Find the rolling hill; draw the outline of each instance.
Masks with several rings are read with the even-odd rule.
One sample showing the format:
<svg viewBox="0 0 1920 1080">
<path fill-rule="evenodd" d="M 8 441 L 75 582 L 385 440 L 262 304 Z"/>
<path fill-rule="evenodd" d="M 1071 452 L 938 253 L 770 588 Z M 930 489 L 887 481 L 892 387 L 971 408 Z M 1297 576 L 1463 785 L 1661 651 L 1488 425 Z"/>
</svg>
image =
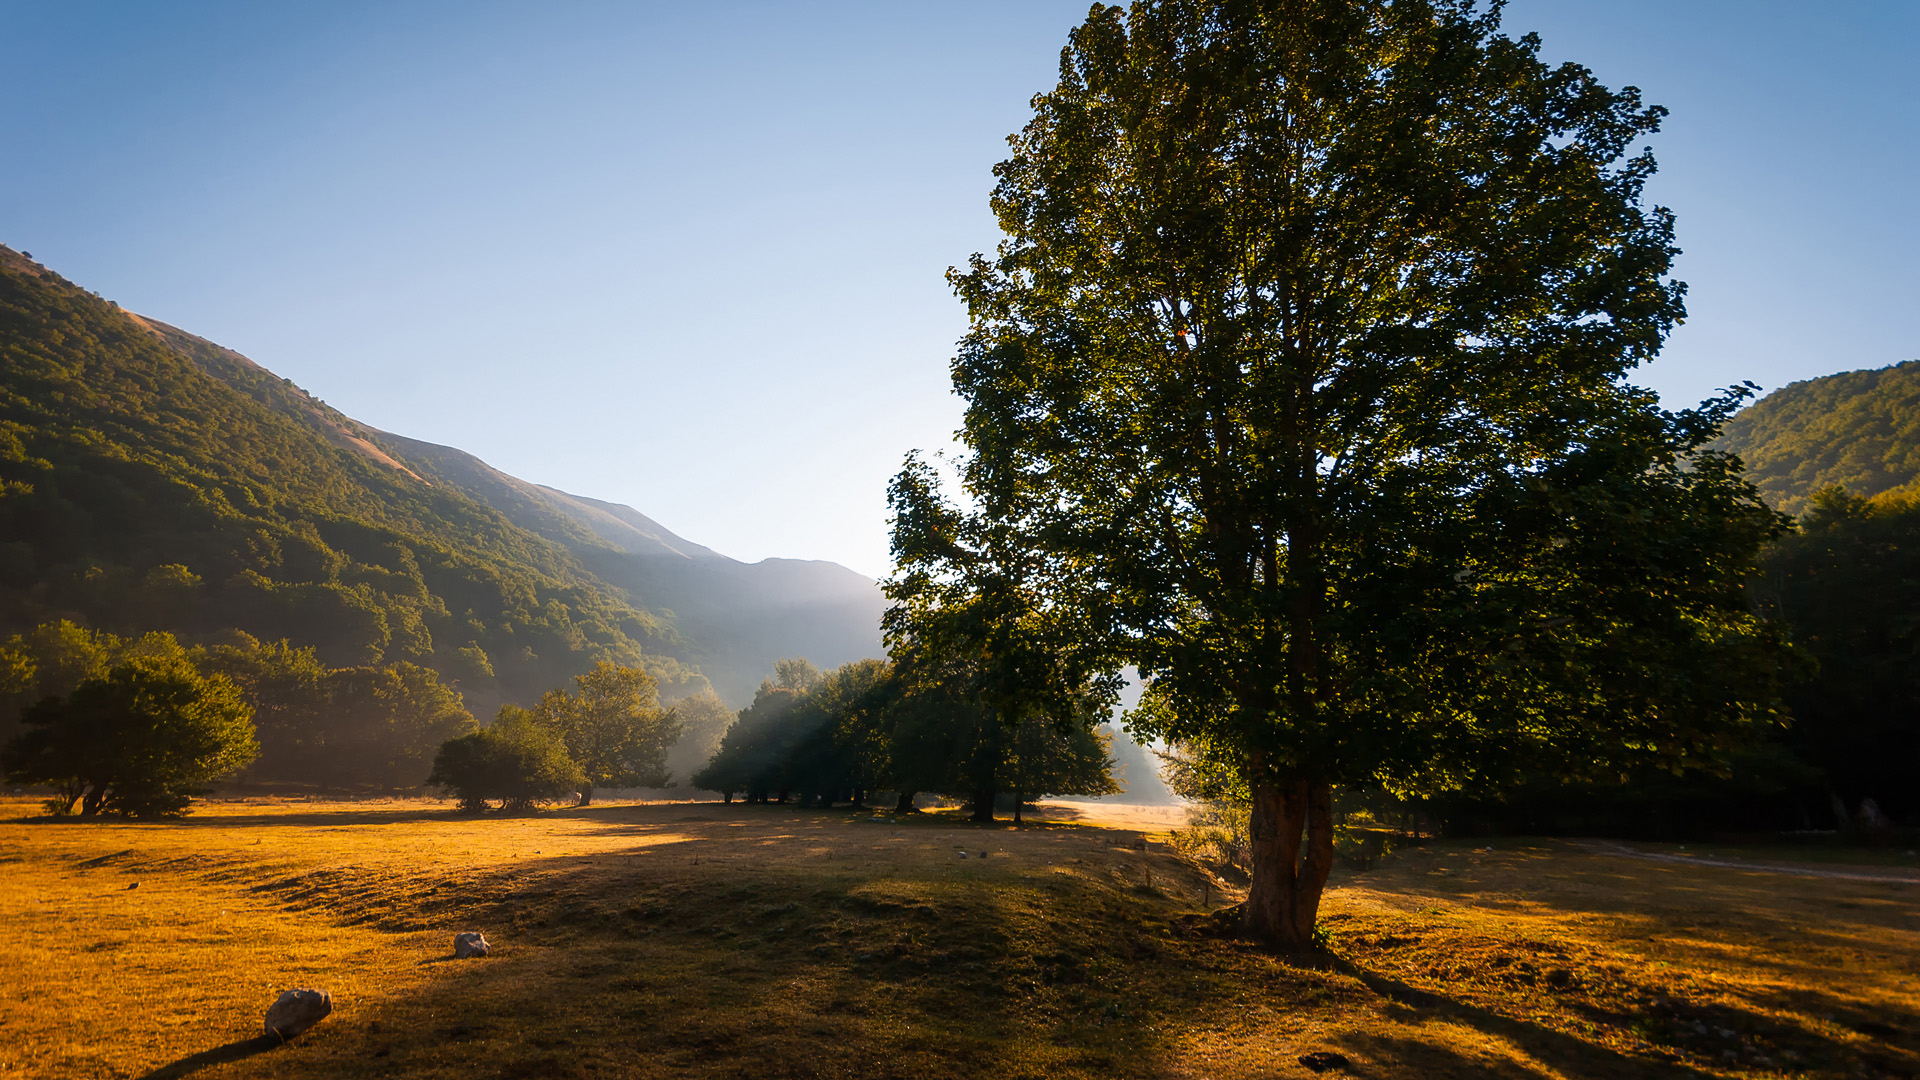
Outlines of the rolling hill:
<svg viewBox="0 0 1920 1080">
<path fill-rule="evenodd" d="M 160 321 L 122 310 L 8 248 L 0 251 L 0 631 L 64 617 L 123 632 L 163 629 L 208 641 L 238 631 L 315 646 L 330 664 L 418 661 L 455 680 L 482 715 L 500 701 L 525 701 L 601 659 L 647 663 L 671 695 L 709 680 L 727 700 L 741 701 L 780 655 L 802 655 L 824 665 L 879 653 L 878 616 L 885 603 L 875 583 L 836 564 L 778 560 L 744 564 L 683 539 L 631 508 L 575 496 L 500 473 L 471 455 L 363 426 L 240 354 Z"/>
<path fill-rule="evenodd" d="M 1737 453 L 1746 463 L 1749 477 L 1772 506 L 1795 515 L 1805 510 L 1812 494 L 1825 486 L 1840 485 L 1856 496 L 1869 497 L 1913 485 L 1920 477 L 1920 363 L 1920 359 L 1880 369 L 1844 372 L 1791 384 L 1767 395 L 1731 418 L 1715 448 Z"/>
</svg>

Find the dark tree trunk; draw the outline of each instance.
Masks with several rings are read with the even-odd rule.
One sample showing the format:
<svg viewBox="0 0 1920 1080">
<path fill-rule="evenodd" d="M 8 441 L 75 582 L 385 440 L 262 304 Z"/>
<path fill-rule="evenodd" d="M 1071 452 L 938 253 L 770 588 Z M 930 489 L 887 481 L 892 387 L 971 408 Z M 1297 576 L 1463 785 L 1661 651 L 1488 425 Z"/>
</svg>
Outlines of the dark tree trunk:
<svg viewBox="0 0 1920 1080">
<path fill-rule="evenodd" d="M 897 792 L 896 806 L 893 811 L 897 814 L 910 813 L 915 811 L 914 800 L 917 792 L 907 791 Z"/>
<path fill-rule="evenodd" d="M 81 816 L 94 816 L 98 813 L 107 791 L 107 784 L 100 782 L 96 782 L 85 795 L 82 810 Z"/>
<path fill-rule="evenodd" d="M 577 805 L 583 807 L 587 806 L 591 804 L 593 790 L 591 785 L 583 787 L 580 793 L 580 798 Z"/>
<path fill-rule="evenodd" d="M 1332 799 L 1330 783 L 1292 778 L 1284 781 L 1257 780 L 1252 784 L 1251 833 L 1252 873 L 1242 928 L 1248 937 L 1288 949 L 1301 950 L 1312 948 L 1318 905 L 1333 861 Z"/>
<path fill-rule="evenodd" d="M 990 786 L 976 789 L 973 802 L 974 806 L 970 820 L 975 822 L 990 823 L 994 820 L 994 803 L 998 792 Z"/>
<path fill-rule="evenodd" d="M 723 800 L 725 804 L 730 805 L 733 800 L 733 792 L 723 792 Z"/>
<path fill-rule="evenodd" d="M 865 792 L 862 788 L 855 787 L 851 793 L 850 808 L 857 811 L 865 809 L 864 804 L 864 798 Z"/>
<path fill-rule="evenodd" d="M 1013 796 L 1013 821 L 1016 826 L 1022 824 L 1023 820 L 1022 815 L 1023 792 L 1016 791 Z"/>
</svg>

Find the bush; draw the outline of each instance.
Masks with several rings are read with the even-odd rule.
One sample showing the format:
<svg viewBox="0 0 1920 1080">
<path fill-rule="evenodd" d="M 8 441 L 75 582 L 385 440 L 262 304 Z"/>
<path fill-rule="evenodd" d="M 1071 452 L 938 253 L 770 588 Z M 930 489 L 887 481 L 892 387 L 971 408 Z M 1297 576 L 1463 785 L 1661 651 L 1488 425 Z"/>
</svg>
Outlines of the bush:
<svg viewBox="0 0 1920 1080">
<path fill-rule="evenodd" d="M 475 812 L 486 809 L 490 800 L 499 799 L 506 810 L 523 810 L 562 799 L 578 791 L 586 781 L 583 772 L 568 755 L 557 733 L 529 718 L 524 711 L 507 708 L 492 727 L 442 743 L 427 782 L 455 795 L 464 811 Z"/>
</svg>

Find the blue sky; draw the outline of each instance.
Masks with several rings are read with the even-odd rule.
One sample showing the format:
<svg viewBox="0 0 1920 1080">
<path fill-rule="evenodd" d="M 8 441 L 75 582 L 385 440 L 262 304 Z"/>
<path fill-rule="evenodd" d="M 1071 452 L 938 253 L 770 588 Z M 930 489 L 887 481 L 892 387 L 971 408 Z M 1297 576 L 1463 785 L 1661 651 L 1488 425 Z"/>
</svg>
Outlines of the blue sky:
<svg viewBox="0 0 1920 1080">
<path fill-rule="evenodd" d="M 964 318 L 941 273 L 996 240 L 986 203 L 991 167 L 1054 72 L 1065 33 L 1087 10 L 1080 0 L 775 3 L 18 3 L 0 0 L 8 105 L 0 114 L 0 239 L 124 305 L 239 349 L 358 419 L 402 434 L 460 446 L 525 479 L 635 506 L 686 537 L 739 557 L 826 557 L 878 576 L 887 571 L 884 484 L 908 448 L 942 446 L 959 419 L 945 368 Z M 1540 30 L 1548 58 L 1579 60 L 1611 85 L 1634 84 L 1674 112 L 1653 146 L 1663 168 L 1650 194 L 1677 212 L 1691 318 L 1641 380 L 1680 404 L 1745 378 L 1765 385 L 1920 356 L 1920 200 L 1913 197 L 1920 113 L 1913 81 L 1920 3 L 1516 0 L 1506 13 L 1509 31 Z"/>
</svg>

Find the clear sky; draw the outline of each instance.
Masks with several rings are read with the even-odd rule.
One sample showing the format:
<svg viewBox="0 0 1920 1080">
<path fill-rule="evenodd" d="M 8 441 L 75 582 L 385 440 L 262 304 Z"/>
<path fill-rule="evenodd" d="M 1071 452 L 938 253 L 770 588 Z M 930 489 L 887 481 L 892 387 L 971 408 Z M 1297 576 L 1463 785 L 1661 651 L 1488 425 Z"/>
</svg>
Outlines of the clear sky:
<svg viewBox="0 0 1920 1080">
<path fill-rule="evenodd" d="M 1083 0 L 876 0 L 870 3 L 406 2 L 296 4 L 0 0 L 6 107 L 0 111 L 0 239 L 109 298 L 244 352 L 358 419 L 401 434 L 459 446 L 524 479 L 634 506 L 686 537 L 740 558 L 825 557 L 877 576 L 887 572 L 884 484 L 909 448 L 944 446 L 959 418 L 945 369 L 964 320 L 942 271 L 996 240 L 985 198 L 1007 134 L 1024 123 L 1029 96 L 1051 84 L 1067 29 L 1085 15 Z M 1745 378 L 1772 389 L 1795 379 L 1920 357 L 1920 202 L 1912 190 L 1920 157 L 1920 3 L 1720 0 L 1514 0 L 1508 30 L 1540 30 L 1549 59 L 1575 59 L 1671 108 L 1652 196 L 1677 211 L 1692 317 L 1641 380 L 1682 404 Z"/>
</svg>

